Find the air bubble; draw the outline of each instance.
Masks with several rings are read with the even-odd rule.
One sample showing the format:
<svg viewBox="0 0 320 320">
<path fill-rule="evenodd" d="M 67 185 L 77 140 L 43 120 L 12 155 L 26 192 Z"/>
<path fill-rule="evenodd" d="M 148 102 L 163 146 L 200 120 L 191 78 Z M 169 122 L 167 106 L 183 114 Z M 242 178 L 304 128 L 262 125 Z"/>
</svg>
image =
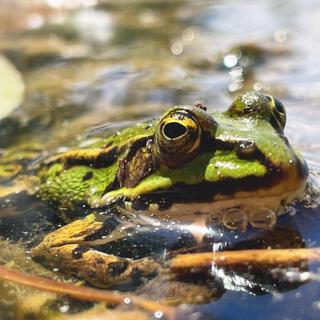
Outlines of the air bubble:
<svg viewBox="0 0 320 320">
<path fill-rule="evenodd" d="M 260 82 L 256 82 L 255 84 L 254 82 L 253 89 L 256 91 L 261 91 L 263 88 L 263 84 Z"/>
<path fill-rule="evenodd" d="M 282 30 L 279 30 L 275 32 L 274 37 L 276 41 L 280 43 L 284 43 L 285 42 L 287 38 L 287 34 L 286 31 Z"/>
<path fill-rule="evenodd" d="M 223 222 L 224 226 L 230 229 L 239 230 L 245 230 L 247 226 L 248 222 L 246 214 L 241 210 L 237 208 L 232 208 L 234 209 L 228 209 L 223 216 Z"/>
<path fill-rule="evenodd" d="M 69 311 L 69 305 L 66 304 L 59 307 L 60 312 L 65 313 Z"/>
<path fill-rule="evenodd" d="M 225 67 L 230 68 L 234 67 L 234 65 L 235 67 L 238 61 L 238 58 L 233 54 L 229 54 L 224 57 L 223 62 L 225 66 Z"/>
<path fill-rule="evenodd" d="M 163 317 L 163 312 L 159 311 L 157 311 L 154 313 L 154 317 L 157 319 L 159 319 Z"/>
<path fill-rule="evenodd" d="M 253 227 L 258 228 L 267 229 L 271 229 L 275 226 L 277 219 L 275 212 L 266 208 L 259 208 L 261 209 L 256 209 L 251 212 L 249 218 L 250 223 Z"/>
<path fill-rule="evenodd" d="M 127 298 L 124 299 L 124 303 L 126 304 L 130 304 L 131 303 L 131 299 L 127 297 Z"/>
<path fill-rule="evenodd" d="M 291 216 L 294 216 L 295 215 L 297 211 L 295 207 L 291 206 L 290 206 L 286 208 L 286 212 Z"/>
<path fill-rule="evenodd" d="M 180 42 L 176 42 L 172 44 L 171 47 L 171 52 L 176 55 L 180 55 L 183 51 L 184 47 L 183 46 Z"/>
</svg>

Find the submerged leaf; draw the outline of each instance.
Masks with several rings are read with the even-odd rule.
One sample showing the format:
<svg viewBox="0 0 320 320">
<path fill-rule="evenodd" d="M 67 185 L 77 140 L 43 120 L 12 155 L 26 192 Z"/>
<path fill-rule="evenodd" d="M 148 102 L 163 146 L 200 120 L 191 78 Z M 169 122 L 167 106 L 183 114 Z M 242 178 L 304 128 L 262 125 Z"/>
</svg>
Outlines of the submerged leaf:
<svg viewBox="0 0 320 320">
<path fill-rule="evenodd" d="M 0 55 L 0 119 L 6 117 L 10 112 L 21 104 L 23 97 L 24 90 L 25 86 L 21 75 L 17 69 L 3 56 Z"/>
</svg>

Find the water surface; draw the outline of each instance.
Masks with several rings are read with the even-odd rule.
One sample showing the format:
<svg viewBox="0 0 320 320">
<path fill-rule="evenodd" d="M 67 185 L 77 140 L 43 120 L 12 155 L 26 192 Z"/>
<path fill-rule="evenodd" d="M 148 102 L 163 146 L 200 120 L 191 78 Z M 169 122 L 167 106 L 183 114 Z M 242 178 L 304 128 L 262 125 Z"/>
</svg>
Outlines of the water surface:
<svg viewBox="0 0 320 320">
<path fill-rule="evenodd" d="M 286 134 L 291 142 L 301 150 L 313 172 L 319 172 L 320 143 L 319 139 L 320 65 L 320 3 L 316 0 L 284 0 L 166 1 L 63 1 L 55 0 L 26 2 L 9 0 L 0 2 L 0 52 L 10 60 L 22 74 L 26 88 L 23 104 L 0 122 L 0 144 L 4 151 L 27 141 L 43 144 L 48 152 L 75 144 L 79 136 L 99 132 L 101 125 L 111 131 L 134 121 L 159 114 L 168 107 L 179 104 L 193 104 L 199 101 L 211 108 L 225 111 L 236 95 L 251 89 L 271 94 L 280 98 L 287 110 Z M 308 264 L 306 271 L 309 281 L 290 286 L 287 282 L 295 282 L 298 272 L 282 286 L 267 278 L 261 280 L 263 292 L 229 288 L 214 302 L 193 307 L 191 314 L 208 319 L 318 319 L 320 310 L 319 264 Z M 319 209 L 299 207 L 294 214 L 280 217 L 279 226 L 295 232 L 301 246 L 315 247 L 320 245 L 319 230 L 320 226 Z M 9 311 L 3 319 L 12 319 Z M 19 238 L 24 231 L 18 230 Z M 10 238 L 10 233 L 1 235 Z"/>
</svg>

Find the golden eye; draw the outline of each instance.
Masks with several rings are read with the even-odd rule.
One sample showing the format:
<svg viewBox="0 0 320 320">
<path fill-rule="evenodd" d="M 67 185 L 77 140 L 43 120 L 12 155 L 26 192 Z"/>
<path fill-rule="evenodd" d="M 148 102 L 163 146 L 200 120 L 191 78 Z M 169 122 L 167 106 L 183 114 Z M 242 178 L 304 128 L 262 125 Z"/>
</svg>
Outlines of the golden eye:
<svg viewBox="0 0 320 320">
<path fill-rule="evenodd" d="M 176 109 L 165 115 L 160 121 L 157 128 L 154 139 L 155 153 L 158 160 L 169 167 L 175 167 L 188 160 L 193 156 L 200 146 L 202 130 L 195 116 L 187 110 L 180 109 Z"/>
</svg>

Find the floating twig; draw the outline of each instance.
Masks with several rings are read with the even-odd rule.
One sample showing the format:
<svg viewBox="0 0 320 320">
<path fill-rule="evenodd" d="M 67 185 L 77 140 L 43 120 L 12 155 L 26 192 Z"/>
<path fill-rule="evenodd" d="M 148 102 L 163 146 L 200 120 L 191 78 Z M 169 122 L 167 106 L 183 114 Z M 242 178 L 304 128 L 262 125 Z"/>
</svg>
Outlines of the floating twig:
<svg viewBox="0 0 320 320">
<path fill-rule="evenodd" d="M 122 304 L 132 304 L 140 307 L 152 313 L 159 312 L 163 313 L 168 319 L 173 320 L 175 319 L 175 311 L 172 307 L 147 299 L 130 294 L 124 293 L 120 293 L 116 291 L 111 291 L 100 289 L 96 289 L 84 286 L 79 286 L 72 284 L 28 274 L 18 271 L 13 270 L 4 266 L 0 266 L 0 279 L 10 281 L 36 289 L 54 293 L 64 295 L 81 300 L 90 301 L 96 301 L 119 305 Z"/>
<path fill-rule="evenodd" d="M 306 260 L 311 261 L 320 261 L 320 248 L 298 248 L 294 249 L 263 249 L 243 250 L 233 251 L 211 252 L 200 253 L 180 254 L 173 258 L 169 263 L 170 270 L 189 269 L 196 267 L 205 268 L 210 267 L 214 264 L 218 266 L 237 265 L 247 265 L 251 264 L 260 265 L 275 265 L 299 263 Z"/>
</svg>

